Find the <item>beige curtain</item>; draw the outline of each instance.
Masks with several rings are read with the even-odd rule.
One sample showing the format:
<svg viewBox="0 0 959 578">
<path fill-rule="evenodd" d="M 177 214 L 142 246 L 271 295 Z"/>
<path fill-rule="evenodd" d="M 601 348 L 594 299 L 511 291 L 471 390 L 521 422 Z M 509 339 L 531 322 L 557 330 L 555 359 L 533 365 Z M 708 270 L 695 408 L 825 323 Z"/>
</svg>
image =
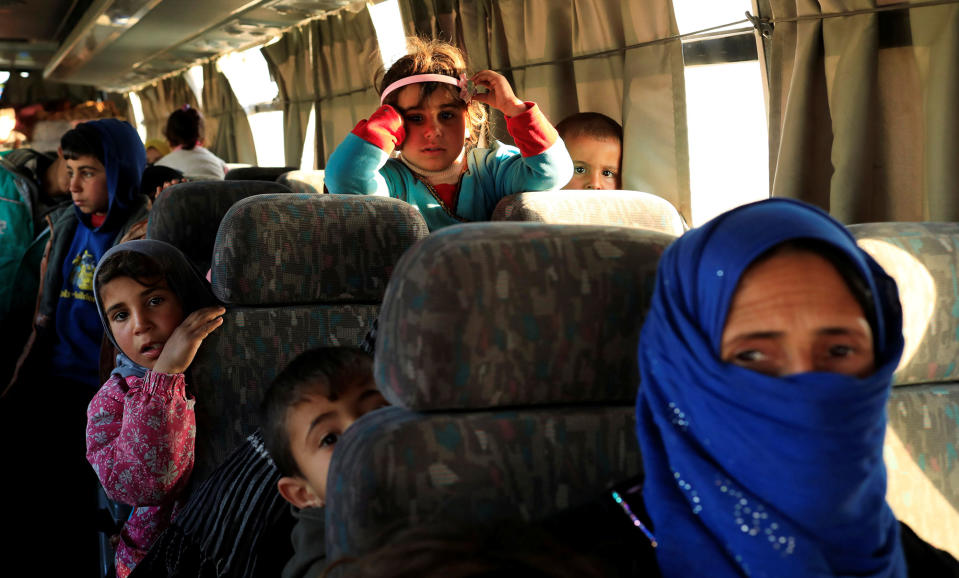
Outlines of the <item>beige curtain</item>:
<svg viewBox="0 0 959 578">
<path fill-rule="evenodd" d="M 137 93 L 141 101 L 147 133 L 147 139 L 164 138 L 163 133 L 167 119 L 174 110 L 185 105 L 197 108 L 197 100 L 184 75 L 179 75 L 166 78 L 156 84 L 145 88 Z"/>
<path fill-rule="evenodd" d="M 959 4 L 932 5 L 877 12 L 872 10 L 894 4 L 918 4 L 921 0 L 769 0 L 774 29 L 769 48 L 770 109 L 769 124 L 773 195 L 797 198 L 819 205 L 845 223 L 877 221 L 959 220 L 959 167 L 959 111 Z"/>
<path fill-rule="evenodd" d="M 205 139 L 206 147 L 223 160 L 230 163 L 240 163 L 257 164 L 256 154 L 252 133 L 247 116 L 236 97 L 225 75 L 217 70 L 215 62 L 211 61 L 203 64 L 203 95 L 205 126 Z"/>
<path fill-rule="evenodd" d="M 322 168 L 335 147 L 346 137 L 358 121 L 367 117 L 379 106 L 379 99 L 373 85 L 373 79 L 376 71 L 381 65 L 375 32 L 369 12 L 365 5 L 359 5 L 355 11 L 351 9 L 342 10 L 324 19 L 315 20 L 310 23 L 314 41 L 317 111 L 316 117 L 317 135 L 317 168 Z"/>
<path fill-rule="evenodd" d="M 622 2 L 615 0 L 574 0 L 565 4 L 546 0 L 434 0 L 429 3 L 401 0 L 400 6 L 407 34 L 447 37 L 467 51 L 472 68 L 501 70 L 520 98 L 536 102 L 554 123 L 578 111 L 602 112 L 623 124 L 625 133 L 623 179 L 624 187 L 656 194 L 671 201 L 689 221 L 690 217 L 689 177 L 682 48 L 673 12 L 671 0 L 650 0 L 642 2 Z M 511 143 L 500 117 L 494 113 L 494 136 Z M 611 54 L 592 56 L 610 50 Z"/>
<path fill-rule="evenodd" d="M 277 42 L 261 49 L 279 89 L 279 95 L 284 111 L 284 147 L 286 166 L 300 166 L 310 113 L 313 108 L 316 91 L 315 65 L 311 25 L 307 24 L 290 30 Z"/>
</svg>

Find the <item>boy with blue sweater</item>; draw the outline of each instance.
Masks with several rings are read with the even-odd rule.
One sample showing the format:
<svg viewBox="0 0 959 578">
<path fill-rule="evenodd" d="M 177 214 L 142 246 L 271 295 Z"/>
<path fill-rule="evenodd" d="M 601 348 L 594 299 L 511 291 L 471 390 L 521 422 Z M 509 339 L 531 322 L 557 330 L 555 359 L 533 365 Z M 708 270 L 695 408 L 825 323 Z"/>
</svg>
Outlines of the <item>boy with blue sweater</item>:
<svg viewBox="0 0 959 578">
<path fill-rule="evenodd" d="M 55 566 L 61 558 L 67 566 L 62 570 L 84 566 L 97 551 L 94 518 L 95 479 L 85 461 L 85 408 L 100 385 L 99 364 L 103 328 L 93 296 L 93 273 L 99 259 L 112 245 L 144 235 L 149 202 L 139 191 L 140 179 L 146 163 L 145 149 L 133 126 L 113 118 L 83 123 L 63 135 L 61 143 L 69 177 L 71 202 L 44 217 L 49 234 L 44 253 L 31 335 L 1 400 L 3 438 L 15 441 L 2 448 L 6 458 L 24 472 L 49 472 L 32 477 L 30 493 L 51 499 L 56 506 L 57 543 L 69 545 L 76 557 L 62 556 L 45 562 Z M 49 531 L 51 520 L 30 510 L 21 512 L 15 488 L 6 493 L 26 539 L 23 548 L 37 547 L 37 535 Z"/>
</svg>

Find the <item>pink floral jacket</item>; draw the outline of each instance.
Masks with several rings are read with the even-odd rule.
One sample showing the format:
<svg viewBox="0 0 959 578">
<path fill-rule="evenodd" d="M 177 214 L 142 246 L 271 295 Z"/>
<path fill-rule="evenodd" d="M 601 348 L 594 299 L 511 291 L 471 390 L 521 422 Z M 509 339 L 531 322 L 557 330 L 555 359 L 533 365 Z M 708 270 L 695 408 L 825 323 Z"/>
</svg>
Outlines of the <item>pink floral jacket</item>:
<svg viewBox="0 0 959 578">
<path fill-rule="evenodd" d="M 89 405 L 86 435 L 87 459 L 93 467 L 108 496 L 115 501 L 134 506 L 135 510 L 122 529 L 120 542 L 117 546 L 116 561 L 118 578 L 124 578 L 143 557 L 156 537 L 170 524 L 194 464 L 195 425 L 194 400 L 186 396 L 184 374 L 155 373 L 148 370 L 143 378 L 131 376 L 124 379 L 115 374 L 102 386 Z"/>
</svg>

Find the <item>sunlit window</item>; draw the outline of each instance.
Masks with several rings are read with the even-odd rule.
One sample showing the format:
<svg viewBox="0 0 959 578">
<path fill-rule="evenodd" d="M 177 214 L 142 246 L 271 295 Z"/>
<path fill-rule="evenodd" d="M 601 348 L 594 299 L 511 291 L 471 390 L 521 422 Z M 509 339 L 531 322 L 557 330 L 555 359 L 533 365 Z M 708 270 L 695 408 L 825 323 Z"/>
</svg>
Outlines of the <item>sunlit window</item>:
<svg viewBox="0 0 959 578">
<path fill-rule="evenodd" d="M 141 139 L 141 141 L 146 142 L 147 137 L 147 133 L 144 114 L 141 100 L 135 92 L 129 92 L 128 96 L 130 100 L 134 118 L 134 124 Z"/>
<path fill-rule="evenodd" d="M 388 69 L 395 61 L 406 54 L 406 41 L 402 23 L 402 18 L 397 0 L 387 0 L 378 4 L 368 5 L 379 45 L 384 68 Z"/>
<path fill-rule="evenodd" d="M 225 56 L 217 61 L 218 68 L 227 78 L 241 106 L 246 110 L 253 135 L 257 157 L 257 165 L 262 166 L 284 166 L 283 114 L 282 110 L 269 110 L 257 112 L 257 106 L 267 105 L 269 109 L 280 91 L 270 76 L 268 66 L 258 46 L 250 49 Z"/>
<path fill-rule="evenodd" d="M 768 140 L 763 85 L 752 29 L 742 21 L 747 10 L 751 10 L 751 0 L 674 0 L 673 4 L 680 33 L 687 34 L 726 24 L 732 25 L 705 35 L 684 38 L 685 73 L 692 215 L 692 225 L 697 226 L 732 207 L 769 197 Z"/>
<path fill-rule="evenodd" d="M 315 106 L 310 111 L 303 148 L 300 165 L 300 170 L 314 170 L 316 152 L 315 117 Z"/>
<path fill-rule="evenodd" d="M 201 65 L 196 65 L 187 70 L 185 77 L 188 84 L 192 90 L 196 98 L 198 104 L 201 109 L 203 108 L 203 96 L 202 96 L 204 84 L 203 75 L 203 70 Z"/>
</svg>

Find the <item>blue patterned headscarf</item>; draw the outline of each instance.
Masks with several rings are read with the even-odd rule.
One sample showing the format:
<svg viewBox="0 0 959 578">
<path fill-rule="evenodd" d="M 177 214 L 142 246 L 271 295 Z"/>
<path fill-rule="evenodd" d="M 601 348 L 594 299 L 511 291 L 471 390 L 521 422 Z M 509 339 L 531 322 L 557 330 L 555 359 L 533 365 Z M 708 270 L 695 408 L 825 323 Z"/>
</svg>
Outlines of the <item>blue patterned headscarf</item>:
<svg viewBox="0 0 959 578">
<path fill-rule="evenodd" d="M 126 252 L 133 252 L 142 254 L 154 260 L 162 269 L 156 273 L 164 275 L 171 290 L 180 299 L 184 316 L 202 308 L 218 304 L 208 282 L 178 248 L 162 241 L 141 239 L 119 244 L 107 251 L 101 259 L 94 274 L 94 279 L 98 279 L 102 266 L 110 258 L 119 253 Z M 94 291 L 95 299 L 105 333 L 118 352 L 115 369 L 111 373 L 124 378 L 131 376 L 143 377 L 147 369 L 134 362 L 122 352 L 113 335 L 100 298 L 99 291 Z"/>
<path fill-rule="evenodd" d="M 786 199 L 772 199 L 737 208 L 686 234 L 667 249 L 660 263 L 651 309 L 642 330 L 639 351 L 641 378 L 637 407 L 637 432 L 647 473 L 643 494 L 659 545 L 656 554 L 663 576 L 769 577 L 850 576 L 906 576 L 906 568 L 895 517 L 885 501 L 886 477 L 882 454 L 891 379 L 903 349 L 901 310 L 894 281 L 858 246 L 847 230 L 825 213 L 809 205 Z M 846 258 L 867 286 L 875 306 L 872 316 L 877 371 L 866 379 L 816 371 L 778 379 L 720 361 L 720 343 L 730 303 L 740 278 L 754 260 L 785 241 L 803 239 L 824 242 Z"/>
</svg>

